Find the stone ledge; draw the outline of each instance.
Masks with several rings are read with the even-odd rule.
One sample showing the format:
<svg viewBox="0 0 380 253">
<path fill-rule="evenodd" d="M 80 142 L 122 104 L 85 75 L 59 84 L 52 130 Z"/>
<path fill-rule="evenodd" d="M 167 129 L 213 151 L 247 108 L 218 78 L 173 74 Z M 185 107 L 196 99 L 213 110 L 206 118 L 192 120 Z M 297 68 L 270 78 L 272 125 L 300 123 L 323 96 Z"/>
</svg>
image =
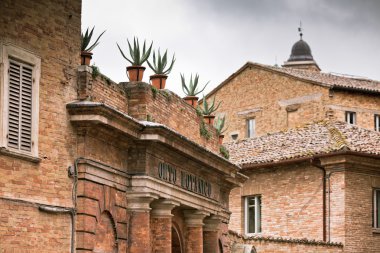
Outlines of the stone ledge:
<svg viewBox="0 0 380 253">
<path fill-rule="evenodd" d="M 3 155 L 12 157 L 17 158 L 31 162 L 36 163 L 38 163 L 42 160 L 38 157 L 37 157 L 30 155 L 21 153 L 7 149 L 3 147 L 1 148 L 0 149 L 0 154 Z"/>
</svg>

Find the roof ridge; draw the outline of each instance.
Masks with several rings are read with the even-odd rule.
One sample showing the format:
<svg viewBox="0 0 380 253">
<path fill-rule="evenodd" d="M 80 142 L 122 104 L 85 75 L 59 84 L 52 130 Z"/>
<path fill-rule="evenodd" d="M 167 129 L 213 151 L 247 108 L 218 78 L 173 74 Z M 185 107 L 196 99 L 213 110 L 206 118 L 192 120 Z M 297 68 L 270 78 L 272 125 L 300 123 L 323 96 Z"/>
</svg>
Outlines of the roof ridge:
<svg viewBox="0 0 380 253">
<path fill-rule="evenodd" d="M 332 140 L 334 140 L 335 144 L 334 146 L 339 150 L 350 150 L 349 146 L 343 133 L 335 126 L 334 122 L 332 122 L 327 120 L 322 122 L 322 126 L 323 124 L 328 130 Z"/>
</svg>

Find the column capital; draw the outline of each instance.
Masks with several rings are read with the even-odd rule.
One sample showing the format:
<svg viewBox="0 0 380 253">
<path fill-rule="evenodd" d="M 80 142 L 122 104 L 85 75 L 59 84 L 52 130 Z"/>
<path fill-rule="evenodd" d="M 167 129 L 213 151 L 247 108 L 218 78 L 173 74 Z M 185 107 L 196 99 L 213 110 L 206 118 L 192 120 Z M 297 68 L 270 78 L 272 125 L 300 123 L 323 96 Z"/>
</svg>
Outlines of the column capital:
<svg viewBox="0 0 380 253">
<path fill-rule="evenodd" d="M 151 213 L 151 217 L 170 217 L 174 216 L 171 214 L 172 209 L 180 205 L 180 203 L 176 201 L 169 199 L 160 199 L 153 201 L 151 205 L 152 209 Z"/>
<path fill-rule="evenodd" d="M 203 224 L 203 220 L 207 215 L 208 217 L 209 213 L 205 211 L 199 210 L 184 210 L 183 213 L 184 213 L 185 221 L 187 227 L 201 227 L 205 224 Z"/>
<path fill-rule="evenodd" d="M 212 215 L 204 219 L 204 224 L 203 231 L 218 231 L 220 223 L 221 223 L 223 219 L 224 218 L 218 215 Z"/>
<path fill-rule="evenodd" d="M 144 212 L 149 211 L 151 210 L 150 205 L 150 204 L 153 200 L 158 199 L 159 196 L 155 194 L 142 192 L 128 192 L 126 193 L 127 203 L 127 209 L 131 211 Z"/>
</svg>

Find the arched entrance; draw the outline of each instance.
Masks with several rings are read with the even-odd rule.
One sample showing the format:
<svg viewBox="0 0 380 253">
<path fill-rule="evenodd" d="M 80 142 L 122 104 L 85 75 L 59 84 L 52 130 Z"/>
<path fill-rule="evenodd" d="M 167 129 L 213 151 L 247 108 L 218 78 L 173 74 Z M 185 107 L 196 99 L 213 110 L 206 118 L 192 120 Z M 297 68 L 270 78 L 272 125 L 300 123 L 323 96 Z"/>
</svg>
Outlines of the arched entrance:
<svg viewBox="0 0 380 253">
<path fill-rule="evenodd" d="M 173 223 L 172 230 L 172 253 L 182 253 L 182 243 L 180 235 L 178 230 Z"/>
</svg>

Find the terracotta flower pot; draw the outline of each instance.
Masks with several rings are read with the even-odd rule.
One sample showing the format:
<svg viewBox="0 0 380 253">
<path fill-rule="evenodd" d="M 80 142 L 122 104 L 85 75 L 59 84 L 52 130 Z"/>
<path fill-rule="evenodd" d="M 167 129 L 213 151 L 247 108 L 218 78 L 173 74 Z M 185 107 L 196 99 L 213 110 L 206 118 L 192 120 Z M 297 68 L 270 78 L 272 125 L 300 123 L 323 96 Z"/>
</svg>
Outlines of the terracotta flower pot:
<svg viewBox="0 0 380 253">
<path fill-rule="evenodd" d="M 92 58 L 93 53 L 85 51 L 82 51 L 81 54 L 81 65 L 85 65 L 89 66 L 90 64 L 90 62 Z"/>
<path fill-rule="evenodd" d="M 198 97 L 194 96 L 186 96 L 188 97 L 184 97 L 184 99 L 186 102 L 194 107 L 197 107 L 198 103 Z"/>
<path fill-rule="evenodd" d="M 206 123 L 207 123 L 211 125 L 213 125 L 215 117 L 214 115 L 206 115 L 202 116 L 204 117 Z"/>
<path fill-rule="evenodd" d="M 222 145 L 224 137 L 223 133 L 222 135 L 221 133 L 219 136 L 219 144 Z"/>
<path fill-rule="evenodd" d="M 158 89 L 164 89 L 166 84 L 166 80 L 168 76 L 166 75 L 158 74 L 157 74 L 150 76 L 151 84 L 151 85 L 157 88 Z"/>
<path fill-rule="evenodd" d="M 142 66 L 128 66 L 127 68 L 127 72 L 129 79 L 131 82 L 136 81 L 142 81 L 143 75 L 146 68 Z"/>
</svg>

